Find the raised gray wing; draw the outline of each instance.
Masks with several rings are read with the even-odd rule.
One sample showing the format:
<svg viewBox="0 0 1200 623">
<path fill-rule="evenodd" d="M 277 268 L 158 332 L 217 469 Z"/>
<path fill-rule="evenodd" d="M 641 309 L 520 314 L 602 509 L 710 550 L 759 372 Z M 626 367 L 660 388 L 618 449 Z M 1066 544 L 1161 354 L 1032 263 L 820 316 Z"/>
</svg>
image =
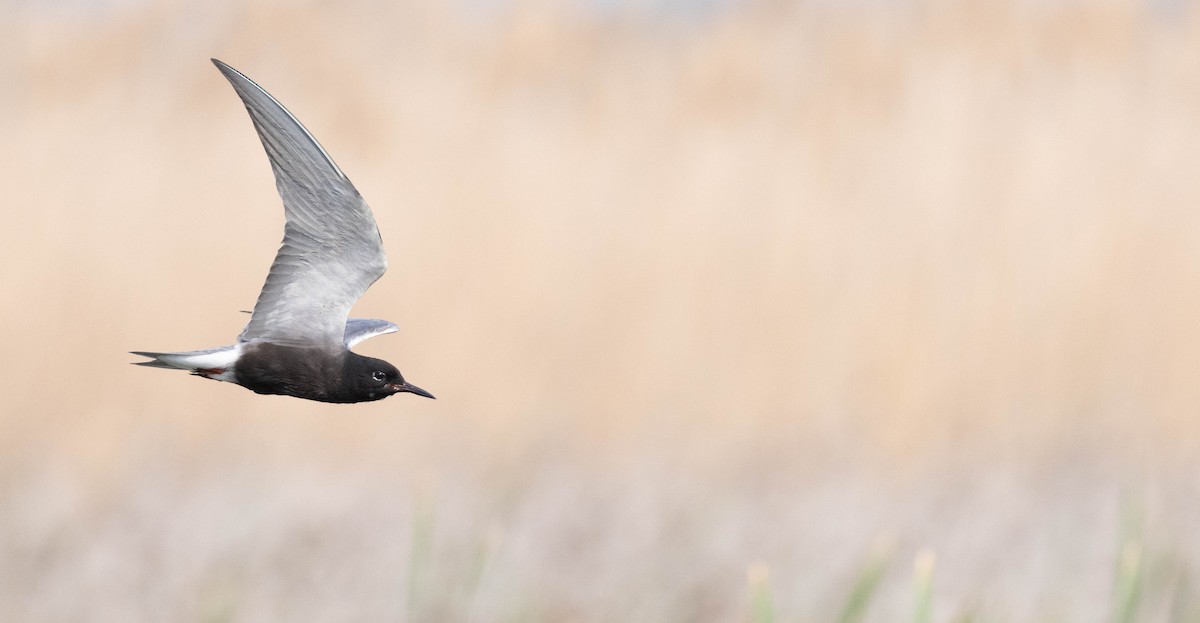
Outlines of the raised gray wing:
<svg viewBox="0 0 1200 623">
<path fill-rule="evenodd" d="M 241 73 L 218 60 L 212 59 L 243 101 L 268 156 L 285 209 L 286 222 L 283 240 L 249 321 L 238 341 L 260 340 L 282 344 L 342 347 L 349 309 L 386 270 L 386 260 L 379 233 L 371 211 L 354 187 L 315 139 L 275 98 Z"/>
<path fill-rule="evenodd" d="M 398 326 L 388 321 L 383 320 L 350 318 L 346 322 L 344 334 L 344 343 L 347 349 L 362 341 L 380 335 L 398 331 Z"/>
</svg>

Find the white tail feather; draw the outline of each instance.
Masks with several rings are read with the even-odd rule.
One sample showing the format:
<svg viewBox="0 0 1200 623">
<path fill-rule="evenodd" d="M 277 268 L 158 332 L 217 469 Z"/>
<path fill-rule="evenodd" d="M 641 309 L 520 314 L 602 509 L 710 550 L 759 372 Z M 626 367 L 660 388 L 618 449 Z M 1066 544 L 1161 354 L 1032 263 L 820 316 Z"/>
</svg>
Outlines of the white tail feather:
<svg viewBox="0 0 1200 623">
<path fill-rule="evenodd" d="M 242 344 L 194 351 L 171 353 L 143 352 L 133 352 L 132 354 L 148 357 L 152 360 L 135 364 L 152 367 L 187 370 L 199 375 L 218 380 L 233 382 L 236 363 L 241 354 Z"/>
</svg>

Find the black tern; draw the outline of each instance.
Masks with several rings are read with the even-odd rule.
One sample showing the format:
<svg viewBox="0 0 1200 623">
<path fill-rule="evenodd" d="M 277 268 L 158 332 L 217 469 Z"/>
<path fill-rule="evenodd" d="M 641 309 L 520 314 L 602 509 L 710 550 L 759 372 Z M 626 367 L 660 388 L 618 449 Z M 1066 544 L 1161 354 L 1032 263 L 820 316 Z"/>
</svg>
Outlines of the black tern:
<svg viewBox="0 0 1200 623">
<path fill-rule="evenodd" d="M 356 354 L 348 349 L 365 339 L 399 330 L 395 324 L 383 320 L 348 318 L 351 307 L 385 271 L 387 264 L 378 228 L 371 211 L 354 186 L 317 141 L 281 103 L 244 74 L 216 59 L 211 59 L 243 101 L 269 159 L 284 206 L 286 221 L 283 240 L 249 321 L 234 345 L 179 353 L 132 352 L 152 359 L 136 365 L 187 370 L 200 377 L 235 383 L 260 394 L 278 394 L 331 403 L 351 403 L 378 400 L 404 391 L 433 399 L 430 393 L 406 382 L 400 372 L 386 361 Z"/>
</svg>

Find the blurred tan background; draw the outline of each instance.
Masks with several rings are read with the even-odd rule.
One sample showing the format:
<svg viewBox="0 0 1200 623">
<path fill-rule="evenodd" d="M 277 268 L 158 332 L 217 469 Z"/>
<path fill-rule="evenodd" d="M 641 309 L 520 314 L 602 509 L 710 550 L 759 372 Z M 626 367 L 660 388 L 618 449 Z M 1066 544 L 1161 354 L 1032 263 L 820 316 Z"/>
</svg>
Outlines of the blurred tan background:
<svg viewBox="0 0 1200 623">
<path fill-rule="evenodd" d="M 0 4 L 0 172 L 6 228 L 0 258 L 0 621 L 1198 621 L 1200 616 L 1200 17 L 1194 3 L 1056 2 L 563 3 L 547 2 L 265 2 L 251 3 L 73 1 Z M 402 332 L 365 342 L 358 351 L 388 359 L 438 401 L 404 396 L 354 407 L 309 403 L 130 365 L 129 350 L 186 350 L 232 343 L 245 321 L 281 236 L 282 213 L 266 159 L 237 96 L 208 62 L 215 55 L 271 90 L 316 135 L 374 208 L 392 265 L 354 313 L 397 321 Z"/>
</svg>

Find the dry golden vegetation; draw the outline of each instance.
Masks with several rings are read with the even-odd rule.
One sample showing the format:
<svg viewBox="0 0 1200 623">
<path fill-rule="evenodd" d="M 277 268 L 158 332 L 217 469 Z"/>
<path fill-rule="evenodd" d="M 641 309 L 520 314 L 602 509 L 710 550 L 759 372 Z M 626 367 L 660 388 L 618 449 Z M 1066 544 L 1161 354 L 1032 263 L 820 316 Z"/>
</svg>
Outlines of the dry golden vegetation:
<svg viewBox="0 0 1200 623">
<path fill-rule="evenodd" d="M 0 248 L 0 621 L 64 621 L 1195 621 L 1200 614 L 1200 117 L 1200 15 L 1190 3 L 828 2 L 646 7 L 532 2 L 438 3 L 7 3 L 0 7 L 0 161 L 6 233 Z M 216 55 L 262 82 L 310 127 L 374 207 L 392 264 L 355 313 L 398 321 L 403 331 L 362 345 L 438 396 L 340 407 L 254 394 L 233 386 L 129 365 L 128 349 L 183 350 L 231 343 L 245 321 L 280 237 L 282 215 L 266 159 L 237 98 L 207 60 Z"/>
</svg>

